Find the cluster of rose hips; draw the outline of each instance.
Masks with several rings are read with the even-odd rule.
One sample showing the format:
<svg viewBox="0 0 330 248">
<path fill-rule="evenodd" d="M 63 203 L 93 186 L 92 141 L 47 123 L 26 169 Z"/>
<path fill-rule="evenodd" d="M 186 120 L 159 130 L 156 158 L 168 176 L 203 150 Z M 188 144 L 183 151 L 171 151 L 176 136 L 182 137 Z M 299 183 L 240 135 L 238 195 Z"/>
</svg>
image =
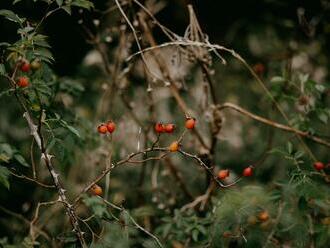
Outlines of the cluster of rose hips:
<svg viewBox="0 0 330 248">
<path fill-rule="evenodd" d="M 223 169 L 225 170 L 220 170 L 217 175 L 218 179 L 223 180 L 230 176 L 230 171 L 227 169 Z M 247 167 L 243 170 L 242 175 L 245 177 L 251 177 L 253 174 L 253 166 L 249 166 Z"/>
<path fill-rule="evenodd" d="M 31 64 L 27 61 L 24 61 L 20 62 L 19 68 L 23 73 L 27 73 L 31 71 L 31 69 L 33 70 L 37 70 L 41 67 L 41 63 L 37 60 L 34 60 Z M 16 83 L 17 85 L 18 86 L 22 88 L 29 86 L 29 81 L 28 77 L 24 76 L 20 76 L 22 77 L 19 77 Z"/>
<path fill-rule="evenodd" d="M 108 131 L 110 134 L 113 133 L 115 131 L 116 127 L 115 123 L 112 121 L 108 121 L 107 123 L 103 123 L 101 124 L 97 127 L 97 131 L 101 134 L 106 134 Z"/>
<path fill-rule="evenodd" d="M 163 133 L 173 133 L 175 129 L 175 125 L 171 123 L 165 124 L 158 122 L 160 123 L 156 123 L 154 127 L 155 132 L 159 135 Z M 188 117 L 190 118 L 187 118 L 185 123 L 185 127 L 190 130 L 195 128 L 196 123 L 196 119 L 194 118 Z M 168 149 L 172 152 L 175 152 L 179 150 L 180 145 L 178 141 L 175 141 L 171 143 Z"/>
</svg>

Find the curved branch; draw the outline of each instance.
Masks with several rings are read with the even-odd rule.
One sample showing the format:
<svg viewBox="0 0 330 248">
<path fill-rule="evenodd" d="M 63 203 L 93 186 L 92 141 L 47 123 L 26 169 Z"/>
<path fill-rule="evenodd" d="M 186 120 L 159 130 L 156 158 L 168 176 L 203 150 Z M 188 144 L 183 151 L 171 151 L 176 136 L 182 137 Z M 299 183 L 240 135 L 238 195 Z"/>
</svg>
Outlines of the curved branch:
<svg viewBox="0 0 330 248">
<path fill-rule="evenodd" d="M 317 143 L 321 144 L 325 146 L 330 147 L 330 143 L 316 136 L 312 135 L 308 132 L 299 130 L 286 125 L 281 124 L 265 118 L 252 113 L 232 103 L 225 103 L 217 107 L 220 110 L 226 109 L 228 108 L 240 113 L 250 118 L 265 124 L 284 131 L 293 133 L 300 136 L 311 140 Z"/>
</svg>

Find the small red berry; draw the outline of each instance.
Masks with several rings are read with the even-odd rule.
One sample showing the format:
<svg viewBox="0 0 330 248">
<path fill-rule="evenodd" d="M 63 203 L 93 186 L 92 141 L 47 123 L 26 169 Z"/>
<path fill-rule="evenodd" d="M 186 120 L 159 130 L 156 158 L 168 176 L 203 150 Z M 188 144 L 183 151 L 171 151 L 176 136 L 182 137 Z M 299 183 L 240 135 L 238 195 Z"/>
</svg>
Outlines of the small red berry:
<svg viewBox="0 0 330 248">
<path fill-rule="evenodd" d="M 21 71 L 24 72 L 29 72 L 31 67 L 30 65 L 31 64 L 27 62 L 23 62 L 20 68 Z"/>
<path fill-rule="evenodd" d="M 325 167 L 324 163 L 320 162 L 315 162 L 313 165 L 316 170 L 319 171 L 323 170 Z"/>
<path fill-rule="evenodd" d="M 108 130 L 106 125 L 104 124 L 100 124 L 102 125 L 99 125 L 97 129 L 100 134 L 105 134 Z"/>
<path fill-rule="evenodd" d="M 187 118 L 186 122 L 185 123 L 185 127 L 188 129 L 194 129 L 196 122 L 195 118 Z"/>
<path fill-rule="evenodd" d="M 27 87 L 29 85 L 29 81 L 27 77 L 20 77 L 17 82 L 17 85 L 20 87 Z"/>
<path fill-rule="evenodd" d="M 171 143 L 169 147 L 169 150 L 172 152 L 177 152 L 179 149 L 179 143 L 176 141 L 175 141 Z"/>
<path fill-rule="evenodd" d="M 154 128 L 157 134 L 158 133 L 159 134 L 165 132 L 165 126 L 161 123 L 156 123 Z"/>
<path fill-rule="evenodd" d="M 220 180 L 222 180 L 226 179 L 229 175 L 230 174 L 228 169 L 224 170 L 220 170 L 218 173 L 218 175 L 217 175 Z"/>
<path fill-rule="evenodd" d="M 263 211 L 259 213 L 258 218 L 259 220 L 263 222 L 268 220 L 269 218 L 269 213 L 267 211 Z"/>
<path fill-rule="evenodd" d="M 175 129 L 175 125 L 173 124 L 166 124 L 165 127 L 165 132 L 168 133 L 173 133 L 173 132 Z"/>
<path fill-rule="evenodd" d="M 91 187 L 91 191 L 94 195 L 101 196 L 103 192 L 102 188 L 98 185 L 96 184 L 95 184 Z"/>
<path fill-rule="evenodd" d="M 109 133 L 113 133 L 115 131 L 116 127 L 115 123 L 113 121 L 109 121 L 106 125 L 107 129 Z"/>
<path fill-rule="evenodd" d="M 256 74 L 260 75 L 264 73 L 265 72 L 265 68 L 264 64 L 260 63 L 258 63 L 253 66 L 253 70 L 254 70 Z"/>
<path fill-rule="evenodd" d="M 243 176 L 245 177 L 249 177 L 253 175 L 253 168 L 250 166 L 246 168 L 243 170 Z"/>
</svg>

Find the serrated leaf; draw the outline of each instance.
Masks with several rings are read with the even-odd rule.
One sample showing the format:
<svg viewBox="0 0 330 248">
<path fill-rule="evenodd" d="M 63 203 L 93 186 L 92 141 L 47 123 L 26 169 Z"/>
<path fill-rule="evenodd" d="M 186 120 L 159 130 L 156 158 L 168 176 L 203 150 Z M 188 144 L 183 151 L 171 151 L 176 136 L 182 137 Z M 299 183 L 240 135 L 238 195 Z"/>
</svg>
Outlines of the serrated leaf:
<svg viewBox="0 0 330 248">
<path fill-rule="evenodd" d="M 5 10 L 0 10 L 0 16 L 4 16 L 7 19 L 14 22 L 21 24 L 25 21 L 25 18 L 21 18 L 13 12 L 9 10 L 7 10 L 3 9 Z"/>
<path fill-rule="evenodd" d="M 0 166 L 0 184 L 1 184 L 8 189 L 9 189 L 9 180 L 8 180 L 10 173 L 8 169 L 6 167 Z"/>
</svg>

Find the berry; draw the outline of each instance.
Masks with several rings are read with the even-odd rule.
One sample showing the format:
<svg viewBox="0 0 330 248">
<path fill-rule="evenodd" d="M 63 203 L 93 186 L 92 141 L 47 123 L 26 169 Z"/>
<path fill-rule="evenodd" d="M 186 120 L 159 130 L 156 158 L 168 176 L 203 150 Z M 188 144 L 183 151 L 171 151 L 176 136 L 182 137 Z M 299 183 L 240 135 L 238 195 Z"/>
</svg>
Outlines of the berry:
<svg viewBox="0 0 330 248">
<path fill-rule="evenodd" d="M 176 141 L 175 141 L 171 143 L 169 147 L 169 149 L 171 152 L 175 152 L 178 151 L 179 147 L 179 143 Z"/>
<path fill-rule="evenodd" d="M 230 238 L 232 235 L 233 234 L 229 231 L 225 231 L 224 233 L 223 231 L 223 237 L 226 238 Z"/>
<path fill-rule="evenodd" d="M 161 123 L 156 123 L 154 128 L 157 134 L 158 133 L 159 134 L 165 132 L 165 126 Z"/>
<path fill-rule="evenodd" d="M 37 70 L 40 69 L 41 65 L 40 61 L 36 59 L 37 60 L 35 60 L 31 63 L 31 67 L 33 70 Z"/>
<path fill-rule="evenodd" d="M 245 177 L 249 177 L 253 175 L 253 168 L 250 166 L 246 168 L 243 170 L 243 176 Z"/>
<path fill-rule="evenodd" d="M 260 221 L 264 221 L 263 222 L 268 220 L 269 219 L 269 215 L 267 211 L 263 211 L 259 213 L 258 218 Z"/>
<path fill-rule="evenodd" d="M 263 74 L 265 72 L 265 68 L 264 64 L 260 63 L 258 63 L 254 65 L 253 68 L 254 72 L 259 75 Z"/>
<path fill-rule="evenodd" d="M 258 221 L 259 220 L 255 217 L 257 216 L 252 215 L 248 217 L 247 222 L 249 225 L 255 225 Z"/>
<path fill-rule="evenodd" d="M 175 129 L 175 125 L 173 124 L 166 124 L 165 127 L 165 132 L 168 133 L 173 133 L 173 132 Z"/>
<path fill-rule="evenodd" d="M 27 77 L 20 77 L 17 82 L 17 85 L 20 87 L 27 87 L 29 85 L 29 81 Z"/>
<path fill-rule="evenodd" d="M 313 165 L 316 170 L 319 171 L 323 170 L 325 167 L 324 163 L 320 162 L 315 162 Z"/>
<path fill-rule="evenodd" d="M 23 62 L 20 68 L 21 71 L 24 72 L 29 72 L 31 67 L 30 65 L 31 64 L 27 62 Z"/>
<path fill-rule="evenodd" d="M 102 188 L 98 185 L 96 184 L 95 184 L 91 187 L 91 191 L 94 195 L 101 196 L 103 192 Z"/>
<path fill-rule="evenodd" d="M 100 134 L 104 134 L 108 131 L 107 126 L 108 125 L 102 124 L 100 125 L 99 125 L 97 129 Z"/>
<path fill-rule="evenodd" d="M 186 122 L 185 123 L 185 127 L 188 129 L 194 129 L 196 122 L 195 118 L 187 118 Z"/>
<path fill-rule="evenodd" d="M 222 180 L 226 179 L 229 175 L 230 174 L 228 169 L 224 170 L 220 170 L 218 173 L 218 175 L 217 175 L 220 180 Z"/>
<path fill-rule="evenodd" d="M 116 127 L 115 123 L 113 121 L 109 121 L 106 125 L 107 129 L 109 133 L 113 133 L 115 131 Z"/>
</svg>

